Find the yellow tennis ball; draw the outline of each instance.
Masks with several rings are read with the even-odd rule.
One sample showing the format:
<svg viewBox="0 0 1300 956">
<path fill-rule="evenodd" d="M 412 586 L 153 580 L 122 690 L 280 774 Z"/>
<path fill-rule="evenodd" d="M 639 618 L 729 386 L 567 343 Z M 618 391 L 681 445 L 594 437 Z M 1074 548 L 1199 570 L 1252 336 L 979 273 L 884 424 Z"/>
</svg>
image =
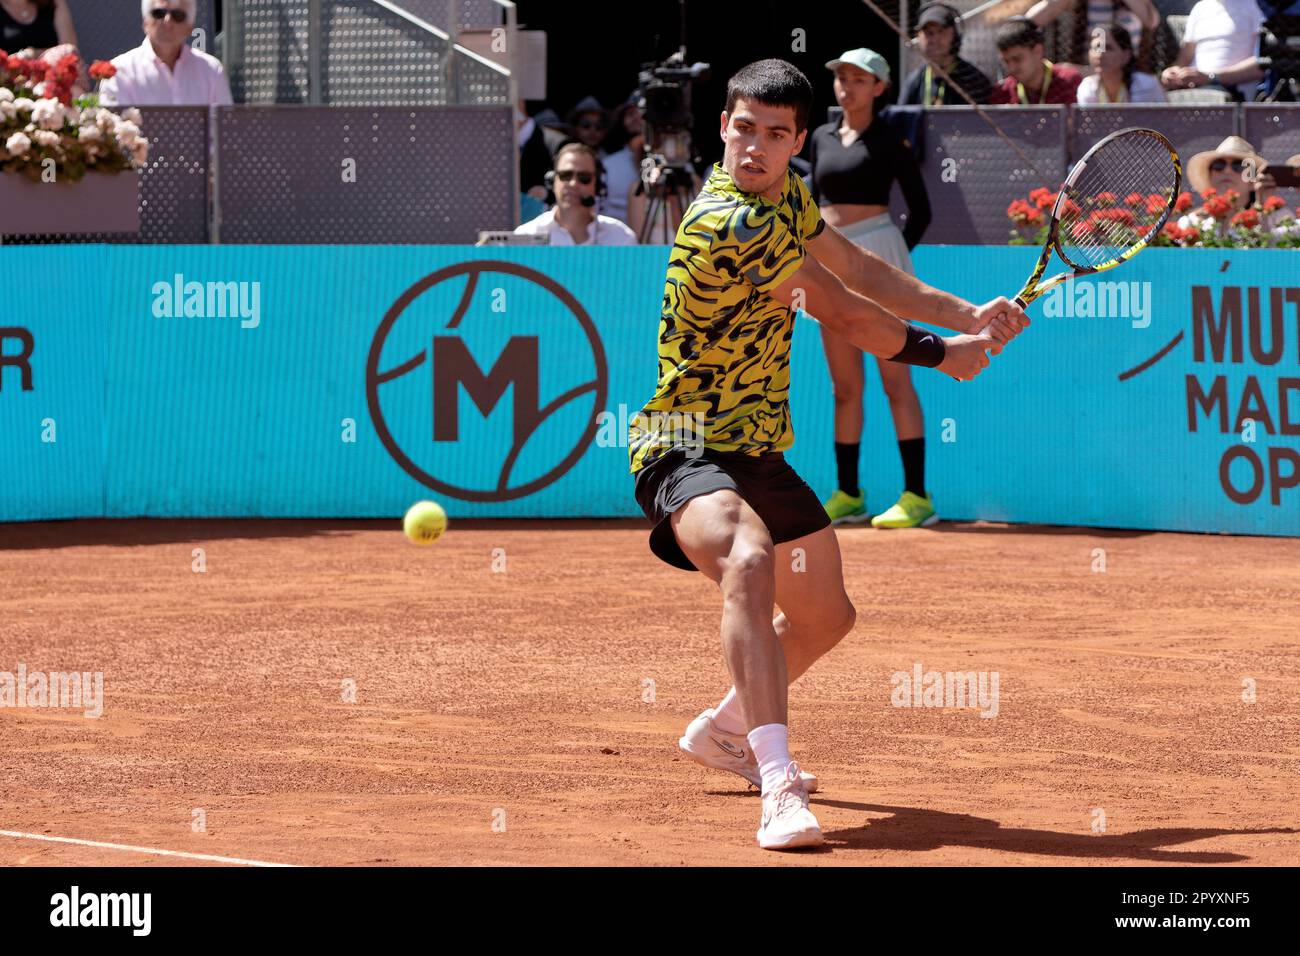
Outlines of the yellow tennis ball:
<svg viewBox="0 0 1300 956">
<path fill-rule="evenodd" d="M 448 521 L 445 511 L 438 503 L 425 500 L 413 504 L 406 513 L 403 522 L 403 530 L 409 540 L 418 545 L 429 545 L 436 541 L 446 530 Z"/>
</svg>

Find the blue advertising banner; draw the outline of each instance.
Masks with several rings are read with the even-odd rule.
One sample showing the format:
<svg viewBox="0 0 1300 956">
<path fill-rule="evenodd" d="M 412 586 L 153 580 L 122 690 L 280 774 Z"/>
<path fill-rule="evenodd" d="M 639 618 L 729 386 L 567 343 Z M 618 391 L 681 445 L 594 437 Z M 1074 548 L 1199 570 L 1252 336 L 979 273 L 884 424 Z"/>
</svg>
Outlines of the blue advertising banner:
<svg viewBox="0 0 1300 956">
<path fill-rule="evenodd" d="M 628 471 L 626 424 L 653 392 L 666 247 L 588 249 L 431 247 L 83 246 L 0 249 L 7 275 L 33 278 L 7 284 L 0 326 L 0 521 L 107 516 L 396 517 L 415 499 L 434 498 L 456 517 L 639 516 Z M 1284 250 L 1155 250 L 1108 274 L 1065 285 L 1030 307 L 1035 323 L 974 382 L 958 383 L 925 368 L 912 372 L 925 411 L 928 484 L 942 518 L 1300 536 L 1300 256 Z M 820 495 L 834 490 L 832 395 L 817 324 L 800 316 L 793 341 L 791 401 L 796 438 L 790 461 Z M 1029 248 L 921 246 L 914 255 L 919 276 L 976 302 L 1018 290 L 1037 252 Z M 889 407 L 872 360 L 868 364 L 862 475 L 870 509 L 881 510 L 896 499 L 903 481 Z"/>
</svg>

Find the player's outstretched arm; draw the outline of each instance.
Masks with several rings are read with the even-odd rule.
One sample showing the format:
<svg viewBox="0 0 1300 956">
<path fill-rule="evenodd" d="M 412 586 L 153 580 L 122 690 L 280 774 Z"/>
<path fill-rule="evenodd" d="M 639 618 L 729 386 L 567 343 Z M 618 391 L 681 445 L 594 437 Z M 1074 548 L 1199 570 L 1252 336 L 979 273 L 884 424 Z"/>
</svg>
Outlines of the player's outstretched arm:
<svg viewBox="0 0 1300 956">
<path fill-rule="evenodd" d="M 978 306 L 927 284 L 888 263 L 844 237 L 837 229 L 828 224 L 817 237 L 807 242 L 806 248 L 826 269 L 833 273 L 851 290 L 870 297 L 897 316 L 977 335 L 987 328 L 1001 347 L 1030 323 L 1023 310 L 1005 298 L 999 298 Z"/>
<path fill-rule="evenodd" d="M 944 338 L 928 330 L 911 325 L 884 309 L 875 301 L 849 289 L 810 255 L 792 276 L 770 291 L 772 297 L 788 306 L 803 309 L 827 329 L 866 352 L 890 360 L 936 368 L 960 381 L 972 378 L 989 364 L 987 350 L 1001 348 L 991 334 L 975 335 L 965 334 Z"/>
</svg>

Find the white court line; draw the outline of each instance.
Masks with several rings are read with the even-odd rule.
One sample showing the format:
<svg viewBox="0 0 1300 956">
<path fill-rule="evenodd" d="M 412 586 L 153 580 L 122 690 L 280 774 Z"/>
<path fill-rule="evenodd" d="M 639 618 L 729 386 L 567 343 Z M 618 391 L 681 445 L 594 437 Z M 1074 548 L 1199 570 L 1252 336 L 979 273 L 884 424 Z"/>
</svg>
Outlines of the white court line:
<svg viewBox="0 0 1300 956">
<path fill-rule="evenodd" d="M 257 867 L 293 867 L 293 864 L 276 863 L 236 858 L 127 845 L 4 830 L 0 830 L 0 836 L 21 839 L 29 839 L 91 847 L 174 857 L 211 862 L 236 864 Z"/>
</svg>

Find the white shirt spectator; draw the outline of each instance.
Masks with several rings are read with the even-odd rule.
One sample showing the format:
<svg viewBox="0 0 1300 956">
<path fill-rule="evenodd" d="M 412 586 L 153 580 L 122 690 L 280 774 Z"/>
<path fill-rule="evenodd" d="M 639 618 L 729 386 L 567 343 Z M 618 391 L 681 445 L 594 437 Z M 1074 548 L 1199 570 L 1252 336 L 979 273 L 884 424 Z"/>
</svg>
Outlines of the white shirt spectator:
<svg viewBox="0 0 1300 956">
<path fill-rule="evenodd" d="M 1165 93 L 1157 78 L 1151 74 L 1135 71 L 1131 78 L 1127 99 L 1122 99 L 1117 102 L 1142 103 L 1163 103 L 1167 101 Z M 1082 79 L 1077 92 L 1077 103 L 1081 105 L 1092 105 L 1113 102 L 1104 97 L 1099 74 L 1092 74 Z"/>
<path fill-rule="evenodd" d="M 588 226 L 588 240 L 582 245 L 619 246 L 637 244 L 636 236 L 626 224 L 607 215 L 597 215 Z M 521 225 L 514 230 L 516 234 L 547 235 L 552 246 L 571 246 L 576 245 L 569 231 L 555 221 L 555 213 L 552 209 Z"/>
<path fill-rule="evenodd" d="M 603 159 L 603 179 L 607 189 L 607 196 L 603 203 L 603 209 L 608 215 L 625 223 L 628 219 L 628 195 L 633 183 L 640 179 L 639 155 L 634 157 L 632 150 L 626 147 L 608 156 Z"/>
<path fill-rule="evenodd" d="M 1203 73 L 1218 73 L 1256 54 L 1259 29 L 1263 21 L 1263 15 L 1255 0 L 1199 0 L 1190 12 L 1183 39 L 1196 44 L 1191 67 Z M 1243 96 L 1249 96 L 1255 83 L 1248 83 L 1237 86 Z"/>
<path fill-rule="evenodd" d="M 173 70 L 168 68 L 153 49 L 150 39 L 146 37 L 140 46 L 116 57 L 111 61 L 117 70 L 117 75 L 102 81 L 100 88 L 101 102 L 105 105 L 152 106 L 161 105 L 232 105 L 232 97 L 228 81 L 220 61 L 206 53 L 192 49 L 188 44 L 183 47 Z"/>
</svg>

